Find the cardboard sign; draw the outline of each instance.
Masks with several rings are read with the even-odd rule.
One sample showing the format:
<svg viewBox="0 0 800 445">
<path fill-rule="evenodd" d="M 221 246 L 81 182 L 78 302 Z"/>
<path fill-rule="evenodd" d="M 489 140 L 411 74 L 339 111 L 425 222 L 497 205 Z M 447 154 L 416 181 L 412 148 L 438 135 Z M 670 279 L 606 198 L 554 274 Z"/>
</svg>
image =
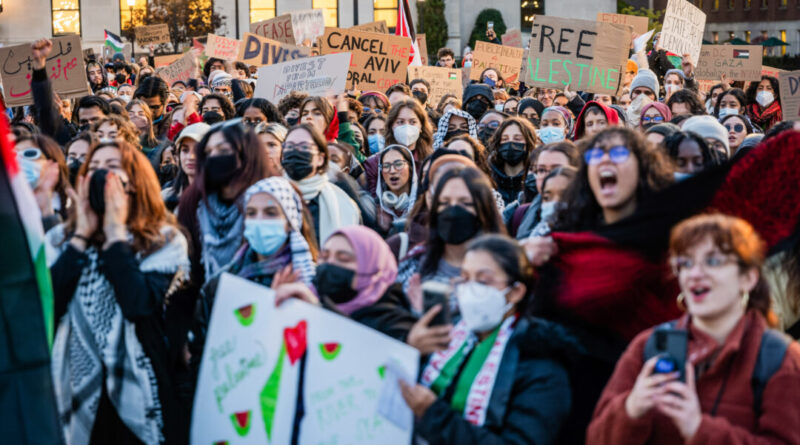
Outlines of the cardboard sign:
<svg viewBox="0 0 800 445">
<path fill-rule="evenodd" d="M 155 73 L 164 80 L 170 86 L 176 81 L 180 80 L 186 82 L 195 75 L 196 65 L 195 57 L 191 50 L 177 60 L 165 67 L 157 68 Z"/>
<path fill-rule="evenodd" d="M 533 22 L 530 46 L 526 63 L 526 77 L 522 79 L 527 85 L 562 90 L 566 85 L 570 85 L 570 90 L 612 95 L 616 95 L 621 88 L 620 77 L 624 73 L 632 38 L 632 27 L 627 25 L 543 16 L 536 16 Z"/>
<path fill-rule="evenodd" d="M 199 373 L 191 429 L 191 444 L 290 444 L 296 427 L 300 444 L 411 444 L 413 415 L 401 399 L 398 378 L 391 376 L 397 368 L 403 380 L 413 382 L 419 367 L 419 354 L 414 348 L 331 311 L 293 299 L 276 307 L 274 290 L 226 273 L 220 279 L 210 321 Z M 393 418 L 406 419 L 406 425 L 392 420 L 384 414 L 387 405 L 391 405 Z M 298 399 L 302 404 L 304 415 L 298 419 Z M 388 393 L 400 398 L 392 403 L 386 399 Z"/>
<path fill-rule="evenodd" d="M 767 66 L 762 65 L 761 72 L 762 75 L 766 75 L 771 76 L 779 79 L 780 73 L 785 72 L 785 70 L 773 67 Z"/>
<path fill-rule="evenodd" d="M 388 28 L 385 20 L 377 21 L 359 25 L 352 26 L 350 29 L 367 32 L 371 32 L 384 34 L 388 34 Z"/>
<path fill-rule="evenodd" d="M 212 57 L 231 61 L 236 60 L 239 55 L 240 40 L 233 39 L 208 33 L 207 45 L 206 43 L 205 53 L 209 58 Z"/>
<path fill-rule="evenodd" d="M 138 45 L 142 47 L 146 47 L 151 44 L 171 43 L 169 28 L 167 24 L 159 24 L 157 25 L 135 27 L 135 38 Z"/>
<path fill-rule="evenodd" d="M 428 56 L 427 44 L 424 32 L 423 34 L 417 34 L 417 42 L 420 53 L 420 56 L 422 65 L 427 66 L 429 61 Z"/>
<path fill-rule="evenodd" d="M 80 38 L 76 35 L 61 37 L 52 39 L 53 47 L 47 59 L 45 67 L 54 91 L 63 99 L 86 96 L 90 94 L 83 57 Z M 7 106 L 33 105 L 33 99 L 30 86 L 33 67 L 32 60 L 31 43 L 13 46 L 7 46 L 0 48 L 0 76 L 4 90 L 4 99 Z"/>
<path fill-rule="evenodd" d="M 326 96 L 343 92 L 347 81 L 348 73 L 348 67 L 351 57 L 351 53 L 339 53 L 329 55 L 296 60 L 265 66 L 258 69 L 258 80 L 253 97 L 260 97 L 275 103 L 292 91 L 300 91 L 305 92 L 312 96 Z"/>
<path fill-rule="evenodd" d="M 263 37 L 285 43 L 294 45 L 296 44 L 292 27 L 292 18 L 290 14 L 284 14 L 274 18 L 250 24 L 250 32 Z"/>
<path fill-rule="evenodd" d="M 159 56 L 155 56 L 154 59 L 155 68 L 158 68 L 167 66 L 184 56 L 184 54 L 174 54 Z"/>
<path fill-rule="evenodd" d="M 792 121 L 800 119 L 800 71 L 783 71 L 779 73 L 779 84 L 781 105 L 783 120 L 788 121 Z"/>
<path fill-rule="evenodd" d="M 480 80 L 480 76 L 486 68 L 492 68 L 497 69 L 506 83 L 512 83 L 518 81 L 524 55 L 524 50 L 520 48 L 494 44 L 482 41 L 476 41 L 475 48 L 473 52 L 473 64 L 470 76 L 470 80 Z"/>
<path fill-rule="evenodd" d="M 681 55 L 690 54 L 692 62 L 696 64 L 699 59 L 702 45 L 703 35 L 706 19 L 706 14 L 686 0 L 669 0 L 663 22 L 662 30 L 658 44 L 663 49 Z"/>
<path fill-rule="evenodd" d="M 310 48 L 286 44 L 250 33 L 245 33 L 243 37 L 238 59 L 248 65 L 261 66 L 284 62 L 301 58 L 309 57 L 310 53 Z"/>
<path fill-rule="evenodd" d="M 648 31 L 649 21 L 648 17 L 635 16 L 631 15 L 608 13 L 601 13 L 603 12 L 597 14 L 597 21 L 606 23 L 610 23 L 631 25 L 633 28 L 633 32 L 639 35 L 643 35 Z"/>
<path fill-rule="evenodd" d="M 322 9 L 312 9 L 308 10 L 294 11 L 290 12 L 292 23 L 292 27 L 296 45 L 311 47 L 318 37 L 323 36 L 325 29 L 324 17 Z"/>
<path fill-rule="evenodd" d="M 420 78 L 424 79 L 430 83 L 429 95 L 429 103 L 432 107 L 436 107 L 443 96 L 447 94 L 454 94 L 460 98 L 463 92 L 462 79 L 462 73 L 460 69 L 429 66 L 408 66 L 408 75 L 409 81 Z"/>
<path fill-rule="evenodd" d="M 760 80 L 762 63 L 762 47 L 758 45 L 702 45 L 700 57 L 694 70 L 696 79 L 720 80 L 723 73 L 730 80 L 749 81 Z"/>
<path fill-rule="evenodd" d="M 384 34 L 370 33 L 337 28 L 327 28 L 321 42 L 321 54 L 325 55 L 341 52 L 351 52 L 352 56 L 347 77 L 347 89 L 370 90 L 384 91 L 389 87 L 398 83 L 405 82 L 409 57 L 411 49 L 411 42 L 410 38 Z"/>
<path fill-rule="evenodd" d="M 522 41 L 522 34 L 520 30 L 516 28 L 512 28 L 507 31 L 501 38 L 503 46 L 507 46 L 519 48 L 523 48 Z"/>
</svg>

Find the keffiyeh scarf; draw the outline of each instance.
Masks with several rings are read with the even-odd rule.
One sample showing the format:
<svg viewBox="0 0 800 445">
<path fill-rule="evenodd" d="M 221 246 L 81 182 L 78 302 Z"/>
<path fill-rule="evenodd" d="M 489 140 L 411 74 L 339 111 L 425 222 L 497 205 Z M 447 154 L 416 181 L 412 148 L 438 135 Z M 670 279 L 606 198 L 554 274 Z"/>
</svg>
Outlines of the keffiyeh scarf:
<svg viewBox="0 0 800 445">
<path fill-rule="evenodd" d="M 216 193 L 208 196 L 206 200 L 200 200 L 197 211 L 197 216 L 202 238 L 202 261 L 204 265 L 206 282 L 214 276 L 226 265 L 232 260 L 242 241 L 244 228 L 244 217 L 238 201 L 229 205 L 224 204 Z"/>
<path fill-rule="evenodd" d="M 439 121 L 436 133 L 434 134 L 433 149 L 437 150 L 443 146 L 445 141 L 444 138 L 448 131 L 449 121 L 453 115 L 459 116 L 467 120 L 469 136 L 477 140 L 478 138 L 476 121 L 470 114 L 465 111 L 458 109 L 452 109 L 444 114 Z"/>
</svg>

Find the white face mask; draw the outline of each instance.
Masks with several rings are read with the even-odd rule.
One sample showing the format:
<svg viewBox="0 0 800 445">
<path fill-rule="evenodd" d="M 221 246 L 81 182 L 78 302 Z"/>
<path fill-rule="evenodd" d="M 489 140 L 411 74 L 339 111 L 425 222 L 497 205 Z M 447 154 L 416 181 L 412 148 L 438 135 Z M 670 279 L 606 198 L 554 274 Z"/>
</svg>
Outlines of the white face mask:
<svg viewBox="0 0 800 445">
<path fill-rule="evenodd" d="M 476 282 L 471 281 L 460 285 L 456 289 L 457 299 L 461 316 L 468 329 L 477 333 L 489 331 L 500 325 L 506 312 L 512 308 L 513 304 L 506 301 L 506 295 L 510 289 L 500 290 L 490 286 Z"/>
<path fill-rule="evenodd" d="M 729 115 L 737 115 L 739 114 L 739 110 L 734 108 L 722 108 L 719 110 L 719 114 L 718 118 L 721 119 L 726 116 Z"/>
<path fill-rule="evenodd" d="M 496 111 L 502 112 L 504 108 L 504 104 L 495 104 L 495 107 L 494 107 Z"/>
<path fill-rule="evenodd" d="M 549 221 L 554 214 L 556 209 L 556 202 L 547 202 L 541 204 L 540 212 L 542 221 Z"/>
<path fill-rule="evenodd" d="M 665 88 L 665 92 L 668 94 L 671 94 L 677 91 L 682 87 L 678 86 L 680 85 L 668 84 L 663 88 Z"/>
<path fill-rule="evenodd" d="M 407 147 L 414 144 L 418 140 L 420 132 L 420 128 L 416 126 L 408 124 L 404 124 L 393 128 L 393 134 L 396 141 L 401 144 Z"/>
<path fill-rule="evenodd" d="M 768 91 L 759 91 L 756 96 L 756 101 L 761 107 L 765 108 L 769 106 L 774 100 L 774 96 L 772 92 Z"/>
</svg>

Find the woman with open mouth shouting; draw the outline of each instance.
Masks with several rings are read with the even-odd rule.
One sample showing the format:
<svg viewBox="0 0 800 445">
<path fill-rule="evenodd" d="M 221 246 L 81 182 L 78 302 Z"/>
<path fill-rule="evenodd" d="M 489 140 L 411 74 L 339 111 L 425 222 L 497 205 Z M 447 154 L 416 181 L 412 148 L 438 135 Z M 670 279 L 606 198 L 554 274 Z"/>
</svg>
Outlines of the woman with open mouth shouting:
<svg viewBox="0 0 800 445">
<path fill-rule="evenodd" d="M 407 216 L 413 207 L 417 193 L 417 175 L 412 152 L 404 146 L 396 144 L 386 147 L 380 154 L 380 167 L 381 173 L 378 178 L 377 195 L 380 211 L 377 218 L 378 225 L 381 231 L 387 234 L 392 234 L 403 229 Z"/>
</svg>

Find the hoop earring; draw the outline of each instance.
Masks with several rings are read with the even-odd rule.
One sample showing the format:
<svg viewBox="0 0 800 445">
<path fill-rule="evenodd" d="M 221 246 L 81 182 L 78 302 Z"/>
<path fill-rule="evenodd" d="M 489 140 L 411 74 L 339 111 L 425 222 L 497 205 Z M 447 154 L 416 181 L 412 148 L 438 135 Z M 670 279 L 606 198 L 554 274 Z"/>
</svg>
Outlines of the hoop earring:
<svg viewBox="0 0 800 445">
<path fill-rule="evenodd" d="M 749 291 L 744 291 L 743 294 L 741 301 L 741 304 L 744 309 L 747 309 L 749 301 Z"/>
<path fill-rule="evenodd" d="M 680 310 L 685 312 L 687 309 L 684 303 L 685 297 L 683 293 L 682 292 L 677 296 L 676 301 L 677 305 Z"/>
</svg>

